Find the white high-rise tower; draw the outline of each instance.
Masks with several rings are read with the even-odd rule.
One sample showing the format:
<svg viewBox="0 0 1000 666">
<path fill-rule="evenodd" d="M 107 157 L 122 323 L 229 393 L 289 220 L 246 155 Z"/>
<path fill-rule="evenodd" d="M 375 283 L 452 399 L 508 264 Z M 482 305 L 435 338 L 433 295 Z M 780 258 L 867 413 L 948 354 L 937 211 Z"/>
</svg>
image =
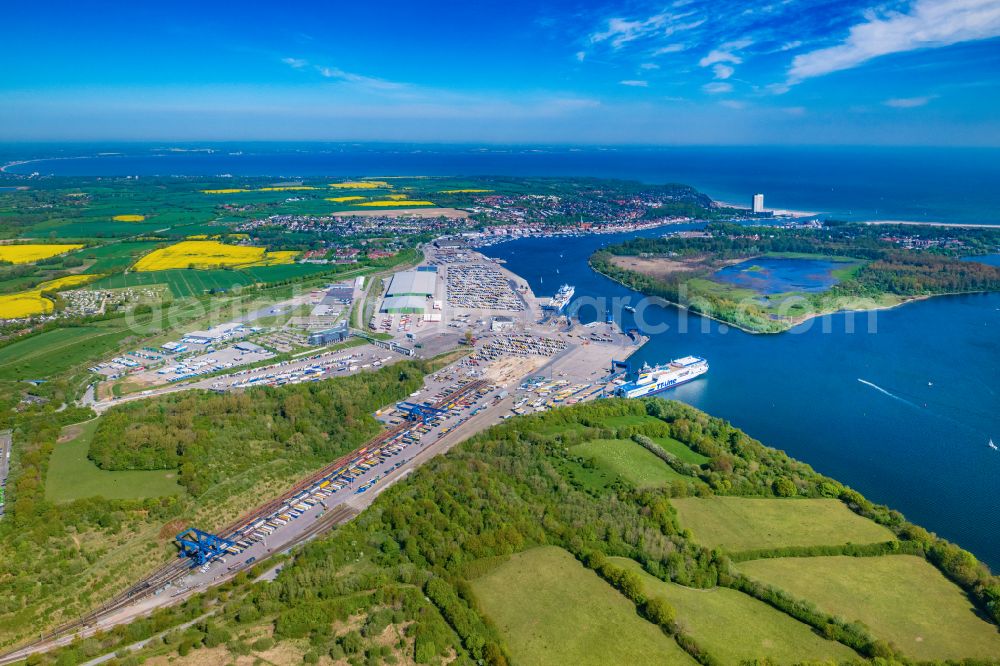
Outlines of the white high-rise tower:
<svg viewBox="0 0 1000 666">
<path fill-rule="evenodd" d="M 753 199 L 752 212 L 755 214 L 764 213 L 764 196 L 762 193 L 758 193 L 753 195 Z"/>
</svg>

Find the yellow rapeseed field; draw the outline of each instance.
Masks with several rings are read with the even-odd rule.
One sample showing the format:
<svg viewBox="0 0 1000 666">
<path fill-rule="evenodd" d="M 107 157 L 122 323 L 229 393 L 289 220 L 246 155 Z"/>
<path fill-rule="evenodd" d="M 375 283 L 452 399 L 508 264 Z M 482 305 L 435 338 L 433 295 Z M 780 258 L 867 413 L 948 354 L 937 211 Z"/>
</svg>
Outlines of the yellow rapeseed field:
<svg viewBox="0 0 1000 666">
<path fill-rule="evenodd" d="M 63 277 L 41 283 L 35 288 L 40 291 L 54 291 L 79 286 L 102 277 L 102 274 L 77 274 Z"/>
<path fill-rule="evenodd" d="M 46 314 L 53 311 L 53 302 L 43 297 L 39 291 L 33 291 L 4 295 L 0 295 L 0 319 L 14 319 L 27 317 L 40 314 Z"/>
<path fill-rule="evenodd" d="M 343 196 L 339 197 L 330 197 L 325 199 L 328 201 L 339 203 L 364 200 L 366 198 L 361 196 Z"/>
<path fill-rule="evenodd" d="M 81 274 L 62 277 L 41 283 L 31 290 L 12 294 L 0 295 L 0 319 L 15 319 L 51 313 L 54 307 L 53 302 L 42 295 L 43 291 L 56 291 L 81 285 L 104 276 L 97 274 Z"/>
<path fill-rule="evenodd" d="M 85 247 L 81 244 L 13 244 L 11 245 L 0 245 L 0 262 L 7 262 L 15 264 L 25 264 L 48 258 Z"/>
<path fill-rule="evenodd" d="M 348 181 L 350 182 L 333 183 L 329 184 L 329 187 L 343 189 L 385 189 L 393 187 L 388 182 L 384 181 Z"/>
<path fill-rule="evenodd" d="M 265 192 L 275 192 L 292 191 L 315 190 L 320 188 L 309 186 L 276 186 L 274 187 L 267 187 L 259 188 L 258 191 Z"/>
<path fill-rule="evenodd" d="M 237 267 L 269 265 L 291 263 L 298 253 L 293 251 L 267 253 L 265 248 L 246 246 L 228 245 L 215 241 L 182 241 L 173 245 L 155 250 L 139 259 L 132 269 L 141 272 L 188 268 L 207 269 L 223 267 Z"/>
<path fill-rule="evenodd" d="M 486 189 L 455 189 L 451 190 L 443 190 L 439 193 L 446 194 L 473 193 L 486 193 L 491 192 L 494 190 Z"/>
<path fill-rule="evenodd" d="M 377 200 L 353 205 L 364 207 L 399 207 L 422 206 L 432 206 L 437 205 L 430 201 L 416 200 Z"/>
<path fill-rule="evenodd" d="M 407 199 L 407 195 L 405 194 L 390 194 L 385 196 L 386 199 L 393 200 L 402 200 Z"/>
<path fill-rule="evenodd" d="M 250 190 L 238 188 L 230 188 L 228 189 L 212 189 L 202 190 L 202 193 L 207 194 L 215 195 L 247 192 Z"/>
<path fill-rule="evenodd" d="M 141 222 L 146 219 L 144 215 L 132 214 L 124 214 L 122 215 L 117 215 L 112 218 L 114 221 L 125 222 Z"/>
</svg>

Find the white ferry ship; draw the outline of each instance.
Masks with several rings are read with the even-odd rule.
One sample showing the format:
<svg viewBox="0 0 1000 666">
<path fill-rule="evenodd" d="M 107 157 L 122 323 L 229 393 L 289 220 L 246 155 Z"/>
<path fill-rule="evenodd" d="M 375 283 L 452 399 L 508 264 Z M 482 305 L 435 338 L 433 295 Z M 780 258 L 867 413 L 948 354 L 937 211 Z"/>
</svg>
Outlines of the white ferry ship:
<svg viewBox="0 0 1000 666">
<path fill-rule="evenodd" d="M 648 396 L 675 387 L 692 380 L 707 372 L 709 368 L 707 361 L 703 358 L 695 356 L 687 356 L 672 361 L 668 364 L 658 365 L 651 368 L 647 363 L 640 370 L 637 378 L 618 387 L 614 394 L 620 397 L 637 398 Z"/>
<path fill-rule="evenodd" d="M 575 293 L 575 287 L 564 283 L 560 288 L 544 307 L 544 309 L 558 314 L 562 312 L 568 304 Z"/>
</svg>

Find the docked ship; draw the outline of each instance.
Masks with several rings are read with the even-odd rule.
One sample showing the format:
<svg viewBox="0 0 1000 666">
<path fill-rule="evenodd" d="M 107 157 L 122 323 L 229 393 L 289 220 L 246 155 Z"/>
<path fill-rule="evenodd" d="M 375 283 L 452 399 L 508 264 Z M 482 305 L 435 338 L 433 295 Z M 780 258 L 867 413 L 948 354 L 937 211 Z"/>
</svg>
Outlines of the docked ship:
<svg viewBox="0 0 1000 666">
<path fill-rule="evenodd" d="M 564 283 L 556 293 L 542 309 L 557 314 L 561 314 L 572 298 L 575 293 L 575 287 Z"/>
<path fill-rule="evenodd" d="M 615 391 L 616 396 L 628 398 L 636 398 L 645 397 L 675 387 L 692 380 L 707 372 L 709 368 L 707 361 L 703 358 L 695 356 L 688 356 L 651 368 L 647 363 L 639 370 L 637 378 L 618 387 Z"/>
</svg>

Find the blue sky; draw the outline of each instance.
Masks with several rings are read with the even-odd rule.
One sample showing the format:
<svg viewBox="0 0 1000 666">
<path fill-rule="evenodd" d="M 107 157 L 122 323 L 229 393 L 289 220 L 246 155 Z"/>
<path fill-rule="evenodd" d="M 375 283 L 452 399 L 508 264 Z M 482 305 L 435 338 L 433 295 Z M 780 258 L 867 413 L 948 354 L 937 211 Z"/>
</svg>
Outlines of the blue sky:
<svg viewBox="0 0 1000 666">
<path fill-rule="evenodd" d="M 75 2 L 17 3 L 4 8 L 0 28 L 5 63 L 0 69 L 0 140 L 241 140 L 245 139 L 652 144 L 837 144 L 1000 145 L 1000 0 L 899 0 L 879 4 L 869 0 L 692 0 L 602 3 L 565 1 L 382 2 L 233 3 L 177 0 L 170 2 Z"/>
</svg>

